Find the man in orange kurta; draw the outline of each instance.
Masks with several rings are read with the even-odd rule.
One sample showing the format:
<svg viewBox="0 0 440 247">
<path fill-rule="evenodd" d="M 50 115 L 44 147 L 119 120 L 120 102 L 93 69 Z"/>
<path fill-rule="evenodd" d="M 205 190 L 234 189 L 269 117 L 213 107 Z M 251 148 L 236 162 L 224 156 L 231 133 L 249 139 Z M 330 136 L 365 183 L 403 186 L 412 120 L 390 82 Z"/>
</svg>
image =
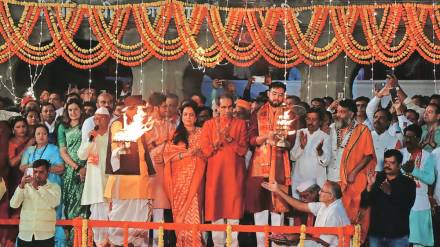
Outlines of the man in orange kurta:
<svg viewBox="0 0 440 247">
<path fill-rule="evenodd" d="M 137 140 L 139 163 L 139 175 L 110 175 L 105 188 L 104 197 L 111 200 L 112 206 L 109 218 L 112 221 L 151 221 L 152 202 L 153 196 L 151 183 L 144 154 L 145 150 L 142 141 L 143 136 Z M 148 231 L 144 229 L 129 229 L 129 236 L 128 241 L 135 246 L 140 246 L 144 244 L 148 244 Z M 120 246 L 124 244 L 124 232 L 122 228 L 109 228 L 109 239 L 111 244 Z M 126 112 L 129 124 L 136 112 L 136 106 L 142 103 L 139 99 L 135 99 L 134 96 L 128 96 L 125 101 L 126 106 L 129 108 Z M 117 132 L 123 128 L 123 121 L 117 120 L 112 123 L 110 130 L 112 138 Z M 112 151 L 118 148 L 118 143 L 111 141 L 111 147 Z M 120 166 L 128 165 L 121 162 Z"/>
<path fill-rule="evenodd" d="M 361 193 L 366 188 L 368 171 L 374 171 L 376 164 L 374 145 L 371 134 L 367 126 L 361 123 L 356 122 L 354 118 L 357 109 L 353 100 L 342 100 L 337 107 L 337 113 L 335 123 L 332 127 L 331 133 L 333 145 L 333 163 L 328 166 L 328 179 L 340 183 L 343 194 L 342 201 L 352 224 L 361 224 L 363 236 L 367 234 L 369 222 L 369 211 L 360 208 Z"/>
<path fill-rule="evenodd" d="M 153 222 L 161 222 L 163 221 L 168 222 L 172 221 L 169 199 L 164 187 L 164 162 L 163 153 L 166 142 L 171 139 L 175 129 L 175 125 L 166 120 L 166 113 L 167 109 L 166 104 L 166 97 L 163 93 L 155 92 L 150 95 L 148 102 L 151 112 L 149 115 L 153 116 L 154 123 L 153 128 L 144 135 L 147 143 L 151 158 L 153 162 L 156 173 L 155 176 L 151 177 L 151 185 L 153 189 L 153 195 L 154 199 L 153 204 Z M 153 237 L 154 245 L 157 245 L 158 241 L 158 235 L 156 229 L 153 232 Z M 168 239 L 168 230 L 165 235 Z"/>
<path fill-rule="evenodd" d="M 290 180 L 291 170 L 288 152 L 294 141 L 294 136 L 288 137 L 289 147 L 282 148 L 275 145 L 277 140 L 274 136 L 277 129 L 277 124 L 279 117 L 283 115 L 285 110 L 282 104 L 285 98 L 286 86 L 280 82 L 275 82 L 270 84 L 268 94 L 269 101 L 252 114 L 250 122 L 249 137 L 250 145 L 255 148 L 250 164 L 247 181 L 246 202 L 246 210 L 254 214 L 255 225 L 265 225 L 269 224 L 269 211 L 271 215 L 271 225 L 283 225 L 283 213 L 288 212 L 288 205 L 281 197 L 262 188 L 261 183 L 266 181 L 273 182 L 277 182 L 286 193 L 290 184 Z M 257 246 L 264 246 L 264 233 L 257 233 Z"/>
<path fill-rule="evenodd" d="M 205 193 L 205 220 L 210 221 L 214 224 L 238 224 L 244 212 L 244 203 L 245 161 L 245 155 L 248 149 L 246 124 L 244 120 L 238 119 L 232 117 L 233 107 L 233 100 L 231 96 L 227 95 L 219 96 L 217 103 L 220 115 L 205 122 L 202 129 L 201 142 L 202 151 L 207 158 L 207 163 Z M 212 235 L 214 246 L 225 246 L 225 232 L 213 232 Z M 238 246 L 237 233 L 233 233 L 232 246 Z"/>
</svg>

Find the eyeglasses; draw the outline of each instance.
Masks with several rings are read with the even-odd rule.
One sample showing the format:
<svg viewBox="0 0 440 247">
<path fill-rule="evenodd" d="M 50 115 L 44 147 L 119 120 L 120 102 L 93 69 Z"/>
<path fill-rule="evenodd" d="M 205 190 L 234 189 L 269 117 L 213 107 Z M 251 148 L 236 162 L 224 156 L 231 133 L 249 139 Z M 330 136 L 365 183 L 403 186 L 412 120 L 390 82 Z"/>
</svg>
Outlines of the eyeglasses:
<svg viewBox="0 0 440 247">
<path fill-rule="evenodd" d="M 325 193 L 332 194 L 331 192 L 327 191 L 325 191 L 321 189 L 320 191 L 321 193 Z"/>
</svg>

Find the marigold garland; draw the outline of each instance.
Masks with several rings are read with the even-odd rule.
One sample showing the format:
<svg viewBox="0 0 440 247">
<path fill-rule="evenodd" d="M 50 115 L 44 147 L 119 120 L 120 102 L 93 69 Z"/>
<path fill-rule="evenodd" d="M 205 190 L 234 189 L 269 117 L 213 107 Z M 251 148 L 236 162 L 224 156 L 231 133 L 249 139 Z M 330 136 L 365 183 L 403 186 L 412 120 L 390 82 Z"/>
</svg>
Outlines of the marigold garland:
<svg viewBox="0 0 440 247">
<path fill-rule="evenodd" d="M 61 56 L 74 67 L 85 69 L 96 67 L 111 58 L 126 66 L 138 66 L 152 58 L 164 60 L 177 60 L 187 54 L 198 63 L 206 67 L 213 67 L 225 60 L 237 66 L 247 67 L 263 58 L 274 66 L 282 68 L 295 66 L 301 63 L 313 66 L 320 66 L 330 63 L 343 52 L 353 61 L 360 64 L 371 64 L 371 62 L 380 62 L 390 67 L 395 67 L 405 62 L 414 52 L 418 52 L 423 58 L 433 63 L 440 64 L 440 5 L 407 3 L 391 4 L 339 6 L 315 6 L 288 8 L 276 7 L 252 8 L 230 8 L 204 4 L 192 4 L 171 0 L 148 3 L 105 6 L 64 3 L 40 3 L 11 0 L 0 0 L 0 35 L 4 41 L 0 46 L 0 64 L 15 56 L 32 65 L 48 64 Z M 89 48 L 80 48 L 73 39 L 84 21 L 89 22 L 93 35 L 99 44 Z M 29 41 L 31 35 L 39 21 L 47 25 L 51 39 L 43 44 L 36 44 Z M 201 25 L 206 22 L 214 42 L 205 47 L 198 42 Z M 134 27 L 139 35 L 139 39 L 130 44 L 124 43 L 130 17 L 134 22 Z M 319 40 L 323 39 L 324 29 L 329 20 L 334 35 L 325 46 L 318 46 Z M 276 37 L 280 25 L 285 30 L 289 47 L 284 47 L 276 42 Z M 304 31 L 296 16 L 305 11 L 311 11 L 311 18 Z M 11 15 L 11 9 L 15 6 L 23 6 L 23 11 L 18 21 L 14 21 Z M 166 35 L 172 21 L 176 24 L 177 36 L 170 38 Z M 242 26 L 246 29 L 250 42 L 239 44 Z M 158 8 L 157 15 L 153 20 L 146 14 L 149 7 Z M 428 20 L 432 26 L 435 39 L 426 31 Z M 185 7 L 192 7 L 191 17 L 186 16 Z M 403 31 L 399 40 L 395 38 L 399 29 Z M 105 11 L 112 11 L 110 17 L 103 16 Z M 355 33 L 357 25 L 362 32 Z"/>
</svg>

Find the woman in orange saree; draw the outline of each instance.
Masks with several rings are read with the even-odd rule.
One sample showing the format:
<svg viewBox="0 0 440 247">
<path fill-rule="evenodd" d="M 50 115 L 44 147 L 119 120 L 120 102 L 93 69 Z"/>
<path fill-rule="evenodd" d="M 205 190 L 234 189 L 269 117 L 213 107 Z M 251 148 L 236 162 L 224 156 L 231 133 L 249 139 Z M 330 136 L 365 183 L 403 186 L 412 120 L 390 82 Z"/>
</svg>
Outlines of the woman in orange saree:
<svg viewBox="0 0 440 247">
<path fill-rule="evenodd" d="M 200 224 L 202 215 L 201 207 L 203 203 L 202 197 L 203 193 L 203 181 L 206 164 L 201 152 L 200 145 L 200 139 L 201 129 L 196 127 L 196 106 L 191 104 L 185 104 L 182 106 L 180 123 L 173 136 L 173 140 L 165 146 L 164 155 L 165 166 L 164 175 L 165 187 L 170 200 L 173 216 L 175 223 L 194 224 Z M 200 231 L 193 235 L 191 230 L 178 230 L 176 233 L 177 239 L 176 246 L 204 246 Z"/>
</svg>

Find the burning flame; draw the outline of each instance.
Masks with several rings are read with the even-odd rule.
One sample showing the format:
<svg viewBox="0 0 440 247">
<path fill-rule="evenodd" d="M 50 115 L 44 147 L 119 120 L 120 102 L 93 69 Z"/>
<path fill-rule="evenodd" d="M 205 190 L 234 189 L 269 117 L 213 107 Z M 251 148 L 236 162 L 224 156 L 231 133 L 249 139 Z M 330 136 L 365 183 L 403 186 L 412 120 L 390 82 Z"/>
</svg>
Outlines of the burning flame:
<svg viewBox="0 0 440 247">
<path fill-rule="evenodd" d="M 289 130 L 289 126 L 291 125 L 294 120 L 295 119 L 291 119 L 289 114 L 290 112 L 290 110 L 283 112 L 283 115 L 280 115 L 278 119 L 277 123 L 280 128 L 281 129 L 285 130 Z M 287 131 L 287 135 L 294 135 L 296 132 L 296 130 L 290 130 L 292 131 Z"/>
<path fill-rule="evenodd" d="M 148 116 L 146 123 L 144 123 L 144 119 L 146 118 L 147 114 L 143 111 L 142 106 L 137 106 L 137 112 L 133 118 L 133 122 L 129 124 L 127 122 L 127 118 L 126 113 L 123 114 L 124 128 L 116 133 L 114 137 L 114 141 L 136 142 L 145 132 L 149 131 L 153 128 L 154 122 L 151 116 Z"/>
</svg>

